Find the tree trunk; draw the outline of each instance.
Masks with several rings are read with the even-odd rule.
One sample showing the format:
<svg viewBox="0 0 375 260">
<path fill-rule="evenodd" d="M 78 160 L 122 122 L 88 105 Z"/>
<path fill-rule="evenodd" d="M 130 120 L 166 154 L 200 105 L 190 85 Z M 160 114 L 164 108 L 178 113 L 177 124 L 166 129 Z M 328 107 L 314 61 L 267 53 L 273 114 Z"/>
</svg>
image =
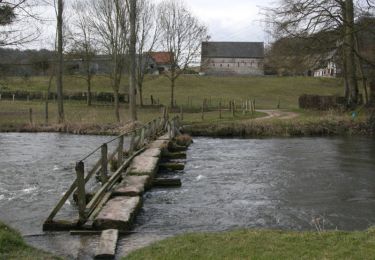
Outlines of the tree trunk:
<svg viewBox="0 0 375 260">
<path fill-rule="evenodd" d="M 139 80 L 138 83 L 138 90 L 139 98 L 140 106 L 142 107 L 144 106 L 143 99 L 143 85 Z"/>
<path fill-rule="evenodd" d="M 91 76 L 88 76 L 87 81 L 87 105 L 90 106 L 92 105 L 92 101 L 91 88 Z"/>
<path fill-rule="evenodd" d="M 57 25 L 57 42 L 58 62 L 56 80 L 57 91 L 58 111 L 58 121 L 59 123 L 63 123 L 65 119 L 64 116 L 63 95 L 63 0 L 58 0 L 58 4 Z"/>
<path fill-rule="evenodd" d="M 369 101 L 371 105 L 375 106 L 375 79 L 372 79 L 370 83 L 370 90 Z"/>
<path fill-rule="evenodd" d="M 172 75 L 171 82 L 171 101 L 170 99 L 171 104 L 171 108 L 173 108 L 175 104 L 174 101 L 174 93 L 175 83 L 175 79 Z"/>
<path fill-rule="evenodd" d="M 119 105 L 119 92 L 118 90 L 114 90 L 114 102 L 115 114 L 116 120 L 119 124 L 120 120 Z"/>
<path fill-rule="evenodd" d="M 131 121 L 136 121 L 137 119 L 136 102 L 136 44 L 137 40 L 136 29 L 136 0 L 130 0 L 130 44 L 129 48 L 130 64 L 130 77 L 129 82 L 130 80 L 129 89 L 129 107 L 130 117 Z"/>
<path fill-rule="evenodd" d="M 90 106 L 92 105 L 91 92 L 91 84 L 92 76 L 90 70 L 90 62 L 88 56 L 89 55 L 87 51 L 86 52 L 86 64 L 87 88 L 87 105 Z"/>
<path fill-rule="evenodd" d="M 344 46 L 345 50 L 346 70 L 350 90 L 349 107 L 355 107 L 358 103 L 358 85 L 356 75 L 356 67 L 355 56 L 354 49 L 355 51 L 354 30 L 354 13 L 353 0 L 346 0 L 345 3 L 345 22 L 344 20 L 345 31 Z"/>
</svg>

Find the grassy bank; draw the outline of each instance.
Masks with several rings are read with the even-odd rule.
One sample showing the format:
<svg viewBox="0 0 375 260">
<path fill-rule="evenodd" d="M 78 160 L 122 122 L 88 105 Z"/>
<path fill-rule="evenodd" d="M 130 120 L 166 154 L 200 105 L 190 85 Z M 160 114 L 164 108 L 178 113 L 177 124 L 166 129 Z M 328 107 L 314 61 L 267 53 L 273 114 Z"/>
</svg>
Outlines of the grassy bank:
<svg viewBox="0 0 375 260">
<path fill-rule="evenodd" d="M 325 232 L 321 233 L 313 232 L 258 231 L 251 230 L 218 233 L 211 233 L 189 234 L 171 238 L 154 244 L 150 246 L 132 253 L 124 259 L 132 260 L 141 259 L 164 259 L 162 260 L 173 259 L 375 259 L 375 231 L 371 230 L 364 232 Z"/>
<path fill-rule="evenodd" d="M 124 124 L 130 121 L 128 107 L 122 103 L 120 110 L 121 123 L 117 123 L 115 118 L 113 105 L 107 104 L 98 104 L 88 107 L 84 102 L 74 101 L 67 101 L 65 104 L 65 111 L 66 123 L 62 125 L 57 123 L 57 105 L 52 102 L 49 106 L 49 121 L 47 126 L 45 123 L 45 103 L 38 101 L 14 101 L 4 100 L 0 102 L 0 132 L 4 132 L 15 131 L 20 132 L 24 131 L 31 132 L 39 131 L 56 132 L 63 132 L 85 134 L 115 134 L 124 130 Z M 200 113 L 184 113 L 184 122 L 188 124 L 194 124 L 204 122 L 208 123 L 231 122 L 241 120 L 248 120 L 264 116 L 263 112 L 252 115 L 248 113 L 245 115 L 239 113 L 234 119 L 229 111 L 222 111 L 222 118 L 219 120 L 219 112 L 216 111 L 204 112 L 204 119 Z M 162 116 L 162 108 L 156 107 L 147 107 L 138 109 L 138 115 L 139 121 L 143 123 L 148 122 L 158 117 Z M 32 120 L 33 124 L 30 124 L 29 111 L 30 107 L 32 110 Z M 173 114 L 170 115 L 180 115 L 179 113 Z"/>
<path fill-rule="evenodd" d="M 40 250 L 35 249 L 27 245 L 24 241 L 19 233 L 0 222 L 0 259 L 42 259 L 61 259 L 50 254 L 44 252 Z"/>
<path fill-rule="evenodd" d="M 194 136 L 229 137 L 276 137 L 274 136 L 287 137 L 318 136 L 353 135 L 371 135 L 375 134 L 374 127 L 370 126 L 366 113 L 362 113 L 361 116 L 353 120 L 349 113 L 300 111 L 300 116 L 293 119 L 246 120 L 212 124 L 201 123 L 186 126 L 185 131 Z"/>
</svg>

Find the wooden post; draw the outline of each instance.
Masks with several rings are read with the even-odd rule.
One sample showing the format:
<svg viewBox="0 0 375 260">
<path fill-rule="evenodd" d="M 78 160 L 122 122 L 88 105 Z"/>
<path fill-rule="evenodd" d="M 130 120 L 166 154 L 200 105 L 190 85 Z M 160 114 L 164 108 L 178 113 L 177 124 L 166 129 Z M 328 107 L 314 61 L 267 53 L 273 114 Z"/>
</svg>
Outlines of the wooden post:
<svg viewBox="0 0 375 260">
<path fill-rule="evenodd" d="M 119 137 L 118 153 L 118 162 L 117 164 L 119 168 L 122 165 L 123 161 L 123 151 L 124 141 L 124 137 L 123 135 Z"/>
<path fill-rule="evenodd" d="M 219 101 L 219 119 L 222 119 L 222 114 L 221 101 Z"/>
<path fill-rule="evenodd" d="M 33 125 L 33 114 L 32 116 L 33 112 L 31 107 L 29 110 L 29 119 L 30 125 Z"/>
<path fill-rule="evenodd" d="M 84 168 L 84 164 L 82 161 L 77 163 L 75 168 L 77 177 L 77 183 L 78 201 L 79 219 L 79 223 L 84 224 L 86 220 L 86 214 L 85 210 L 86 206 L 86 196 L 85 187 Z"/>
<path fill-rule="evenodd" d="M 234 106 L 234 104 L 235 106 L 234 101 L 231 101 L 232 115 L 233 119 L 235 116 L 235 110 Z"/>
<path fill-rule="evenodd" d="M 180 106 L 180 118 L 183 122 L 184 115 L 183 112 L 183 108 L 184 107 Z"/>
<path fill-rule="evenodd" d="M 15 100 L 15 94 L 13 94 L 13 103 Z"/>
<path fill-rule="evenodd" d="M 101 147 L 101 180 L 102 184 L 105 184 L 107 182 L 108 178 L 108 148 L 107 144 L 103 144 Z"/>
<path fill-rule="evenodd" d="M 141 130 L 140 139 L 139 145 L 140 149 L 142 146 L 143 148 L 145 136 L 145 129 L 144 126 Z"/>
<path fill-rule="evenodd" d="M 150 97 L 151 103 L 151 105 L 154 105 L 154 100 L 152 94 Z"/>
<path fill-rule="evenodd" d="M 129 155 L 132 155 L 134 152 L 135 146 L 135 142 L 136 134 L 138 133 L 134 132 L 131 137 L 129 149 Z"/>
<path fill-rule="evenodd" d="M 204 102 L 203 100 L 201 111 L 201 119 L 204 120 Z"/>
<path fill-rule="evenodd" d="M 277 109 L 280 109 L 280 99 L 279 97 L 278 102 Z"/>
<path fill-rule="evenodd" d="M 256 103 L 254 98 L 253 102 L 254 114 L 256 110 Z"/>
</svg>

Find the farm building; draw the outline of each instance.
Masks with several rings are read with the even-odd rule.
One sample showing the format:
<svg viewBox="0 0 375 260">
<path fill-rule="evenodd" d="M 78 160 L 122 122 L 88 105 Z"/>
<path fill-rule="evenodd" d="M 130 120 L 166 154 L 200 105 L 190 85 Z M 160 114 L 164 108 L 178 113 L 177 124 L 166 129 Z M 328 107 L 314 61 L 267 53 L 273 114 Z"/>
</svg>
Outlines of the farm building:
<svg viewBox="0 0 375 260">
<path fill-rule="evenodd" d="M 264 75 L 264 42 L 203 42 L 202 45 L 201 71 L 206 74 L 223 75 L 249 75 L 253 76 L 260 75 Z"/>
</svg>

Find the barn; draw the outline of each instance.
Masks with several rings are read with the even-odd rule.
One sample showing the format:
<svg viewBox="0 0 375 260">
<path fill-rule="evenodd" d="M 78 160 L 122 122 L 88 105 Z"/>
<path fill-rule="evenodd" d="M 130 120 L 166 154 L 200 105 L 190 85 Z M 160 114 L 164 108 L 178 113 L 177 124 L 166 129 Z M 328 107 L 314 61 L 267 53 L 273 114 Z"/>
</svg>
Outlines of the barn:
<svg viewBox="0 0 375 260">
<path fill-rule="evenodd" d="M 208 75 L 242 75 L 255 76 L 264 75 L 264 42 L 202 42 L 201 72 Z"/>
</svg>

